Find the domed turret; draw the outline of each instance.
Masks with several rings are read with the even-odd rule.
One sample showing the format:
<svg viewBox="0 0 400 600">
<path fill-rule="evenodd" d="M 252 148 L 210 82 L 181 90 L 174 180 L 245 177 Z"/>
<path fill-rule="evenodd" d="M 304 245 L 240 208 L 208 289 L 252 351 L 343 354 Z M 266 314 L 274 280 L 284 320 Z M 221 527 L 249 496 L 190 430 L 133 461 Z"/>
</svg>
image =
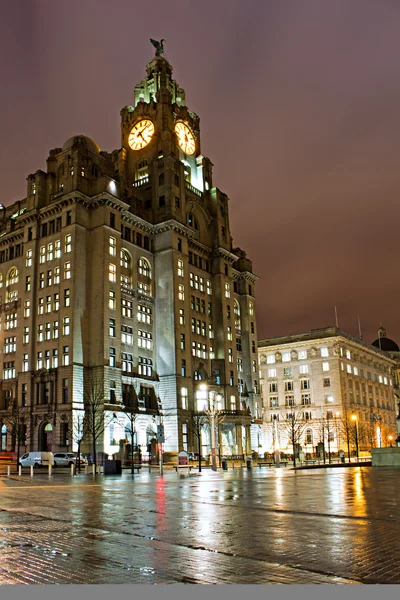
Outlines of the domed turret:
<svg viewBox="0 0 400 600">
<path fill-rule="evenodd" d="M 68 139 L 63 145 L 62 150 L 65 151 L 69 149 L 69 148 L 83 146 L 87 149 L 98 154 L 101 150 L 94 140 L 87 136 L 81 135 L 76 135 L 78 136 L 73 136 Z"/>
<path fill-rule="evenodd" d="M 400 352 L 399 347 L 396 342 L 386 337 L 386 329 L 381 326 L 378 330 L 378 338 L 371 344 L 374 346 L 385 352 Z"/>
</svg>

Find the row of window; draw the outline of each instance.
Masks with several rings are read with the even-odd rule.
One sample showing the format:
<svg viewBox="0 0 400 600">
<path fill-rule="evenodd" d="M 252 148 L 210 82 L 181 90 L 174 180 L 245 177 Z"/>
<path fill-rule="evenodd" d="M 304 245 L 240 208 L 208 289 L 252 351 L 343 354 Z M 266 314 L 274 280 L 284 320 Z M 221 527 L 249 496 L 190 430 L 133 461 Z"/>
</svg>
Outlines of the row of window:
<svg viewBox="0 0 400 600">
<path fill-rule="evenodd" d="M 137 246 L 145 249 L 151 251 L 152 249 L 151 239 L 147 236 L 142 235 L 142 234 L 125 226 L 121 224 L 121 238 L 127 241 L 136 245 Z"/>
<path fill-rule="evenodd" d="M 382 384 L 392 386 L 393 383 L 391 378 L 384 376 L 376 374 L 372 374 L 369 372 L 367 372 L 367 380 L 378 382 Z M 347 363 L 346 368 L 347 373 L 363 378 L 365 377 L 363 369 L 360 369 Z M 342 361 L 341 366 L 341 370 L 344 371 L 345 369 L 345 365 Z"/>
<path fill-rule="evenodd" d="M 152 376 L 153 374 L 153 364 L 152 359 L 145 357 L 138 356 L 138 371 L 139 375 Z M 123 352 L 121 355 L 121 365 L 123 371 L 129 373 L 133 373 L 133 355 L 128 353 Z M 109 359 L 109 367 L 116 367 L 116 349 L 110 346 Z"/>
<path fill-rule="evenodd" d="M 307 350 L 300 350 L 298 351 L 292 350 L 290 351 L 285 351 L 281 353 L 281 358 L 282 362 L 290 362 L 292 359 L 292 354 L 297 355 L 297 360 L 303 360 L 307 359 L 308 355 L 307 354 Z M 272 353 L 268 353 L 266 356 L 266 360 L 267 364 L 276 364 L 276 352 Z M 326 346 L 320 349 L 320 357 L 329 357 L 329 350 Z"/>
<path fill-rule="evenodd" d="M 37 354 L 36 369 L 46 368 L 47 369 L 59 367 L 59 362 L 58 349 L 56 348 L 52 350 L 39 351 Z M 8 361 L 3 363 L 3 379 L 11 379 L 16 377 L 16 372 L 15 361 Z M 62 357 L 62 366 L 68 366 L 70 363 L 69 346 L 63 346 Z M 29 354 L 24 352 L 22 360 L 22 372 L 27 372 L 30 370 L 29 363 Z"/>
</svg>

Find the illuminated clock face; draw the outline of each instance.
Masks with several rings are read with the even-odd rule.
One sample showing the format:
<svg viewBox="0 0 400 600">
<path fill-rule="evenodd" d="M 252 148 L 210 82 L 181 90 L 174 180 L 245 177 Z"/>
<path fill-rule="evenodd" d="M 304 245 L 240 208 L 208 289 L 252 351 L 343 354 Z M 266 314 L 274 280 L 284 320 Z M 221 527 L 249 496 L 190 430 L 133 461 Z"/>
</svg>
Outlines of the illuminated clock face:
<svg viewBox="0 0 400 600">
<path fill-rule="evenodd" d="M 132 150 L 140 150 L 149 144 L 154 134 L 155 127 L 152 121 L 148 119 L 142 119 L 133 126 L 129 134 L 128 143 Z"/>
<path fill-rule="evenodd" d="M 194 154 L 195 150 L 195 140 L 193 135 L 189 127 L 185 123 L 180 121 L 176 123 L 175 127 L 175 131 L 180 148 L 187 154 L 190 155 Z"/>
</svg>

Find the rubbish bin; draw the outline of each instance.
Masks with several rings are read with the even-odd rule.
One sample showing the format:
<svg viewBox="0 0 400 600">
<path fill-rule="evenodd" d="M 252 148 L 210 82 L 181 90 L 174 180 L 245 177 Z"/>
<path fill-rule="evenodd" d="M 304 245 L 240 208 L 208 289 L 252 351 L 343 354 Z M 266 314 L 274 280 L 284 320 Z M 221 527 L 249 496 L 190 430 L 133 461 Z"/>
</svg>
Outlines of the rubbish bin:
<svg viewBox="0 0 400 600">
<path fill-rule="evenodd" d="M 249 468 L 249 471 L 252 467 L 252 461 L 250 457 L 249 456 L 246 460 L 246 465 L 248 470 Z"/>
<path fill-rule="evenodd" d="M 228 464 L 226 459 L 222 459 L 222 469 L 224 470 L 228 470 Z"/>
<path fill-rule="evenodd" d="M 110 474 L 114 474 L 121 475 L 122 473 L 122 465 L 121 460 L 106 460 L 104 463 L 104 475 Z"/>
</svg>

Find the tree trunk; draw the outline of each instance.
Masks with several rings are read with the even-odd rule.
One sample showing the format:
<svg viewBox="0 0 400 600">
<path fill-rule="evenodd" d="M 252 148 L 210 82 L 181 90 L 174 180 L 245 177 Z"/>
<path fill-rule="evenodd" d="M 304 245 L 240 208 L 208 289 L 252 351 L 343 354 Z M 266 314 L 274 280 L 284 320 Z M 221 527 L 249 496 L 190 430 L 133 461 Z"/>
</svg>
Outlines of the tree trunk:
<svg viewBox="0 0 400 600">
<path fill-rule="evenodd" d="M 133 424 L 131 420 L 131 471 L 132 479 L 134 476 L 134 437 Z"/>
<path fill-rule="evenodd" d="M 198 436 L 198 452 L 199 456 L 198 460 L 199 468 L 199 472 L 201 472 L 201 434 L 201 427 L 200 427 L 197 432 Z"/>
<path fill-rule="evenodd" d="M 294 428 L 292 428 L 292 438 L 293 456 L 293 463 L 294 469 L 296 466 L 296 457 L 295 440 L 295 435 Z"/>
</svg>

